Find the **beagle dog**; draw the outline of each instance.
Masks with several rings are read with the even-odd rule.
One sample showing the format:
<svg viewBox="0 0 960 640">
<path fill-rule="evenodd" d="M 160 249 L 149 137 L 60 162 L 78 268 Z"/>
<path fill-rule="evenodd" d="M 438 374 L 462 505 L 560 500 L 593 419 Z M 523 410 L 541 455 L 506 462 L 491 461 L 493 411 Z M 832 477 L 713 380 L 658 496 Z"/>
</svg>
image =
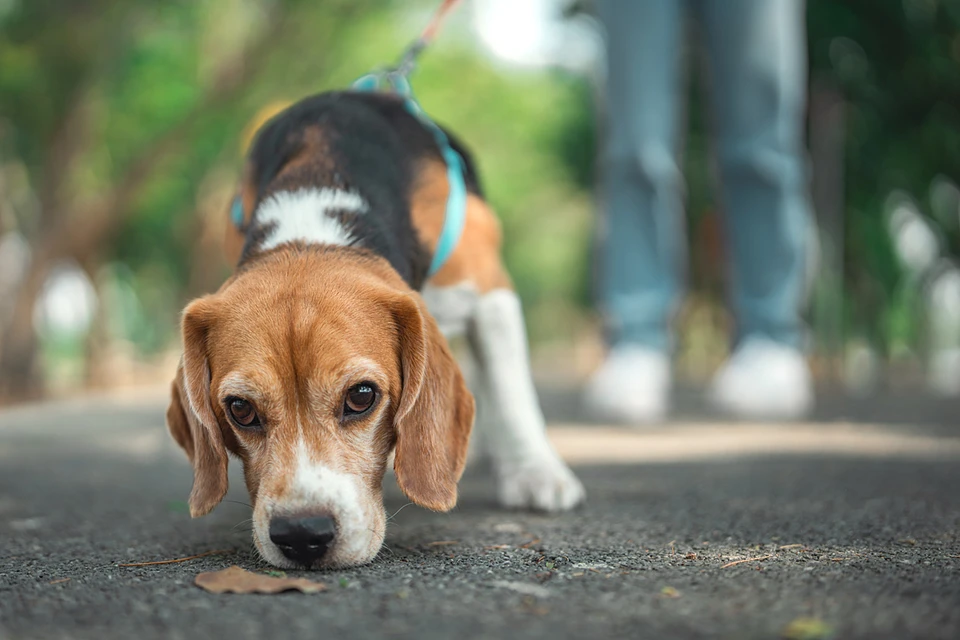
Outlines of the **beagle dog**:
<svg viewBox="0 0 960 640">
<path fill-rule="evenodd" d="M 500 259 L 500 224 L 483 198 L 472 161 L 454 137 L 449 142 L 465 162 L 466 216 L 461 239 L 443 267 L 428 278 L 428 267 L 443 227 L 448 191 L 447 169 L 434 135 L 394 95 L 350 91 L 326 93 L 305 99 L 273 118 L 259 131 L 248 158 L 239 192 L 243 222 L 228 234 L 227 251 L 238 262 L 235 272 L 216 293 L 191 301 L 182 315 L 183 355 L 172 388 L 166 423 L 193 465 L 194 480 L 189 502 L 192 517 L 208 514 L 223 498 L 228 488 L 228 453 L 240 458 L 253 509 L 253 541 L 265 561 L 282 568 L 344 567 L 368 562 L 377 555 L 386 533 L 381 484 L 392 452 L 397 483 L 412 503 L 441 512 L 455 507 L 476 406 L 444 336 L 465 335 L 480 372 L 476 393 L 481 444 L 493 462 L 502 505 L 553 512 L 570 509 L 584 498 L 583 487 L 549 444 L 531 377 L 521 305 Z"/>
</svg>

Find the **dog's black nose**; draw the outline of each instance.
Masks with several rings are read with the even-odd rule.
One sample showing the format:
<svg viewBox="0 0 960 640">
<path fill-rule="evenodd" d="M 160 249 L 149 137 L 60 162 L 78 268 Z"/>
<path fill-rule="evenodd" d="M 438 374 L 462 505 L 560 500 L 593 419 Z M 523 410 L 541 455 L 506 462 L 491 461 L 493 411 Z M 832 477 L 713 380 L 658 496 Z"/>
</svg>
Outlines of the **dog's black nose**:
<svg viewBox="0 0 960 640">
<path fill-rule="evenodd" d="M 271 519 L 269 529 L 270 539 L 286 557 L 304 566 L 310 566 L 324 556 L 336 535 L 336 523 L 332 518 L 325 516 L 293 517 L 275 517 Z"/>
</svg>

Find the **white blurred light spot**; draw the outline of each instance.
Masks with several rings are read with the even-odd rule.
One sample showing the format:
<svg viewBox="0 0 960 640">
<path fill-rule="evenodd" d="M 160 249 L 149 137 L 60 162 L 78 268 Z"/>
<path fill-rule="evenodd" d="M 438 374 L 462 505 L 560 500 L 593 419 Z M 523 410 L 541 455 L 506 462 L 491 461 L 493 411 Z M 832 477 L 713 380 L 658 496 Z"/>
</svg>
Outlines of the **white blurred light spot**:
<svg viewBox="0 0 960 640">
<path fill-rule="evenodd" d="M 932 264 L 939 254 L 939 242 L 927 223 L 919 219 L 913 219 L 906 224 L 897 235 L 897 248 L 901 258 L 907 267 L 916 272 L 923 271 Z"/>
<path fill-rule="evenodd" d="M 930 300 L 931 310 L 938 315 L 950 318 L 960 329 L 960 269 L 953 267 L 938 276 L 930 286 Z"/>
<path fill-rule="evenodd" d="M 932 391 L 940 395 L 951 397 L 960 395 L 960 268 L 946 262 L 938 266 L 939 272 L 929 285 L 927 303 L 928 339 L 931 351 L 928 363 L 927 374 L 928 385 Z"/>
<path fill-rule="evenodd" d="M 890 216 L 889 229 L 893 239 L 893 243 L 897 254 L 905 268 L 915 273 L 920 273 L 928 269 L 937 259 L 940 253 L 940 241 L 931 225 L 916 209 L 912 202 L 904 200 L 895 206 Z"/>
<path fill-rule="evenodd" d="M 518 65 L 538 67 L 557 65 L 576 70 L 586 70 L 592 68 L 602 48 L 602 41 L 593 20 L 585 17 L 567 19 L 562 16 L 562 3 L 557 0 L 476 0 L 473 4 L 474 22 L 481 41 L 497 57 Z"/>
<path fill-rule="evenodd" d="M 61 337 L 76 336 L 86 332 L 90 325 L 97 306 L 97 301 L 95 289 L 86 274 L 74 263 L 61 263 L 53 269 L 43 288 L 34 311 L 34 322 L 39 333 Z"/>
<path fill-rule="evenodd" d="M 953 348 L 939 351 L 933 354 L 930 360 L 928 371 L 928 385 L 933 392 L 946 397 L 955 397 L 960 396 L 960 348 Z"/>
<path fill-rule="evenodd" d="M 487 0 L 475 3 L 476 23 L 482 39 L 495 54 L 510 61 L 531 64 L 542 64 L 548 44 L 546 24 L 549 17 L 549 7 L 551 3 L 547 0 L 528 0 L 524 2 L 517 2 L 513 0 Z"/>
</svg>

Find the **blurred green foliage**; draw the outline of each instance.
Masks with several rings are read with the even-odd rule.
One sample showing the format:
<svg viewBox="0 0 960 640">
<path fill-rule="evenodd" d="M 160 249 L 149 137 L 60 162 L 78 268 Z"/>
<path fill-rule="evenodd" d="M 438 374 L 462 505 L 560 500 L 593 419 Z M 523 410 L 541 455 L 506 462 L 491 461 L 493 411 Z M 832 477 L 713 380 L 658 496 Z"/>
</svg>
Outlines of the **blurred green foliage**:
<svg viewBox="0 0 960 640">
<path fill-rule="evenodd" d="M 954 183 L 960 180 L 960 0 L 810 0 L 808 14 L 811 68 L 813 79 L 834 84 L 846 99 L 845 185 L 846 206 L 844 278 L 846 285 L 845 315 L 848 333 L 865 336 L 879 348 L 888 350 L 899 345 L 915 346 L 920 332 L 918 314 L 921 302 L 916 282 L 907 279 L 891 242 L 885 204 L 894 189 L 908 193 L 940 234 L 944 256 L 956 256 L 960 248 L 960 210 L 938 211 L 931 197 L 931 185 L 939 175 Z"/>
<path fill-rule="evenodd" d="M 54 188 L 79 212 L 122 184 L 133 166 L 146 161 L 151 167 L 119 225 L 94 252 L 97 264 L 121 263 L 122 283 L 138 293 L 137 321 L 111 323 L 112 332 L 150 352 L 174 341 L 178 308 L 226 273 L 227 265 L 197 259 L 212 199 L 224 217 L 231 187 L 239 173 L 244 131 L 264 106 L 341 86 L 374 67 L 392 60 L 426 21 L 435 2 L 421 0 L 0 0 L 0 166 L 24 165 L 37 202 L 8 208 L 0 224 L 17 226 L 32 242 L 51 223 L 44 196 Z M 831 276 L 844 282 L 847 331 L 870 336 L 881 345 L 911 332 L 913 298 L 903 293 L 903 271 L 892 249 L 882 209 L 892 188 L 913 194 L 928 214 L 927 195 L 933 177 L 960 178 L 960 6 L 957 0 L 810 0 L 809 11 L 811 77 L 834 84 L 847 99 L 845 261 L 843 273 Z M 535 340 L 569 340 L 589 321 L 595 132 L 590 80 L 560 71 L 512 69 L 490 57 L 471 34 L 468 11 L 455 14 L 413 78 L 416 93 L 429 114 L 459 132 L 476 153 L 489 197 L 504 221 L 507 263 L 527 306 Z M 695 89 L 686 158 L 692 228 L 714 209 L 709 138 L 701 93 Z M 62 181 L 51 182 L 65 140 L 78 147 Z M 957 217 L 938 219 L 949 251 L 960 249 Z M 718 288 L 714 272 L 694 273 L 695 286 Z"/>
<path fill-rule="evenodd" d="M 71 170 L 71 198 L 92 199 L 115 184 L 138 155 L 187 117 L 195 118 L 186 143 L 155 167 L 134 201 L 135 210 L 98 256 L 103 262 L 120 261 L 134 274 L 147 314 L 158 327 L 129 337 L 146 345 L 158 330 L 171 337 L 178 308 L 156 290 L 178 291 L 180 299 L 201 292 L 189 290 L 192 248 L 199 231 L 198 192 L 209 177 L 223 171 L 239 175 L 243 130 L 262 107 L 278 101 L 291 101 L 317 91 L 342 87 L 371 68 L 392 61 L 427 19 L 434 2 L 368 1 L 279 2 L 251 0 L 88 1 L 40 0 L 15 4 L 0 20 L 0 111 L 3 115 L 3 156 L 25 162 L 35 189 L 41 188 L 47 155 L 72 104 L 85 100 L 84 129 L 89 141 Z M 456 129 L 475 150 L 491 199 L 503 218 L 508 242 L 506 252 L 516 281 L 546 334 L 564 330 L 549 320 L 585 301 L 589 223 L 587 188 L 591 163 L 589 96 L 585 80 L 559 74 L 506 70 L 479 51 L 469 32 L 468 13 L 453 17 L 439 42 L 426 54 L 413 82 L 420 101 L 436 119 Z M 246 66 L 242 89 L 223 104 L 210 99 L 214 69 L 261 36 L 268 21 L 280 24 L 261 57 Z M 21 212 L 17 224 L 26 231 L 39 222 L 37 212 Z M 204 99 L 216 104 L 203 109 Z"/>
</svg>

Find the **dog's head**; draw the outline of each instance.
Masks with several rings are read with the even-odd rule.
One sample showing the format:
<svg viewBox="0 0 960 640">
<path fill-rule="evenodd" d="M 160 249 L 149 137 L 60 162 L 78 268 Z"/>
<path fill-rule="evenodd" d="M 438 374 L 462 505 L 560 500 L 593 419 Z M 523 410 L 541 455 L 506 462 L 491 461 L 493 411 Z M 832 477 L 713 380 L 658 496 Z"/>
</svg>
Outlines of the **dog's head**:
<svg viewBox="0 0 960 640">
<path fill-rule="evenodd" d="M 205 515 L 219 503 L 227 491 L 228 450 L 241 458 L 253 507 L 254 541 L 265 560 L 280 567 L 332 567 L 366 563 L 378 553 L 386 530 L 381 484 L 390 450 L 395 450 L 395 473 L 401 489 L 414 503 L 438 511 L 454 507 L 474 414 L 473 400 L 443 337 L 421 301 L 381 260 L 349 252 L 301 248 L 273 252 L 252 262 L 214 294 L 191 302 L 182 315 L 183 358 L 174 383 L 167 418 L 169 430 L 193 463 L 194 483 L 189 502 L 192 516 Z"/>
</svg>

